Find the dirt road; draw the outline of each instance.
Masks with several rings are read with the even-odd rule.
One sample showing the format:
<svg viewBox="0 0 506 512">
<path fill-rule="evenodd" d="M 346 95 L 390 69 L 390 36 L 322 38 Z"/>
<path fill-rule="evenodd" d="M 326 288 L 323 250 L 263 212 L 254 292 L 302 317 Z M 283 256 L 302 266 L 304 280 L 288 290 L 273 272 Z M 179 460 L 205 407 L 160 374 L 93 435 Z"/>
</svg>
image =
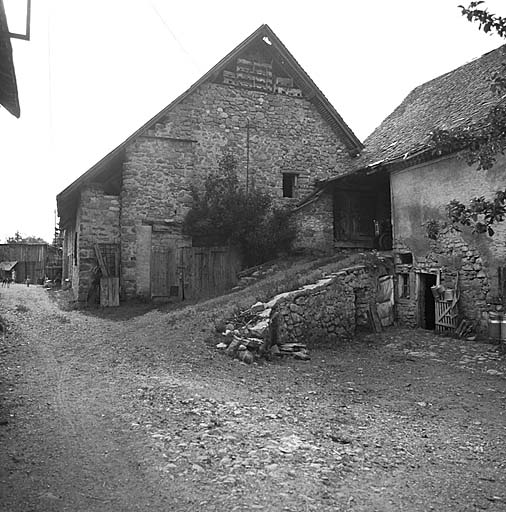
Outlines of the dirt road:
<svg viewBox="0 0 506 512">
<path fill-rule="evenodd" d="M 204 341 L 210 334 L 210 319 L 221 311 L 219 301 L 171 312 L 151 310 L 140 306 L 107 311 L 75 311 L 61 309 L 42 287 L 17 285 L 0 291 L 0 315 L 8 327 L 8 334 L 0 342 L 1 369 L 0 454 L 0 509 L 7 511 L 269 511 L 428 511 L 506 510 L 506 364 L 491 345 L 436 337 L 425 331 L 394 330 L 337 347 L 313 348 L 311 362 L 284 359 L 249 366 L 228 359 Z"/>
</svg>

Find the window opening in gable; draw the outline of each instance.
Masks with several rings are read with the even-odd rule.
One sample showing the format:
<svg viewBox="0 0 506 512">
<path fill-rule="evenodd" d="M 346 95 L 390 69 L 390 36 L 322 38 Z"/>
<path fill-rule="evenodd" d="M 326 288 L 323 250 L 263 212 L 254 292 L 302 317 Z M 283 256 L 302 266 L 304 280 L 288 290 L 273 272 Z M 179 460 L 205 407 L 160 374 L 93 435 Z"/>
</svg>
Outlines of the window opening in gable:
<svg viewBox="0 0 506 512">
<path fill-rule="evenodd" d="M 399 255 L 400 263 L 403 264 L 413 264 L 413 257 L 412 253 L 400 253 Z"/>
<path fill-rule="evenodd" d="M 398 274 L 398 292 L 399 298 L 409 299 L 410 297 L 410 286 L 409 277 L 410 277 L 408 273 L 400 273 L 402 274 Z"/>
<path fill-rule="evenodd" d="M 283 180 L 282 184 L 283 188 L 283 197 L 287 198 L 291 198 L 295 197 L 295 190 L 297 182 L 297 174 L 291 173 L 283 173 Z"/>
</svg>

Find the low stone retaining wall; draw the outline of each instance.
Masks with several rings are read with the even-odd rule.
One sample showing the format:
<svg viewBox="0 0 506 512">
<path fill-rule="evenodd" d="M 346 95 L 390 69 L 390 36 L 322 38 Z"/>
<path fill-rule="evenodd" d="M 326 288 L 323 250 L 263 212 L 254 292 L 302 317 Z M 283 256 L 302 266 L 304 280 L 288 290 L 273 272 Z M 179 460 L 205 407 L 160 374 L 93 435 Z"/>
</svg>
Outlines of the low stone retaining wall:
<svg viewBox="0 0 506 512">
<path fill-rule="evenodd" d="M 365 265 L 356 265 L 331 274 L 313 284 L 307 285 L 300 289 L 279 294 L 266 303 L 259 302 L 240 315 L 234 323 L 229 323 L 225 332 L 224 341 L 217 346 L 226 350 L 231 357 L 236 356 L 247 362 L 253 362 L 255 353 L 287 354 L 292 353 L 303 359 L 310 358 L 307 354 L 307 343 L 315 343 L 319 341 L 335 341 L 353 338 L 357 327 L 366 326 L 369 322 L 368 305 L 376 303 L 378 292 L 378 278 L 384 269 L 366 267 Z"/>
<path fill-rule="evenodd" d="M 352 338 L 355 333 L 356 326 L 366 325 L 368 321 L 367 311 L 370 303 L 376 300 L 377 278 L 370 273 L 364 266 L 356 266 L 344 269 L 300 290 L 291 293 L 277 301 L 272 309 L 270 326 L 271 344 L 292 343 L 309 343 L 324 339 L 328 341 Z"/>
</svg>

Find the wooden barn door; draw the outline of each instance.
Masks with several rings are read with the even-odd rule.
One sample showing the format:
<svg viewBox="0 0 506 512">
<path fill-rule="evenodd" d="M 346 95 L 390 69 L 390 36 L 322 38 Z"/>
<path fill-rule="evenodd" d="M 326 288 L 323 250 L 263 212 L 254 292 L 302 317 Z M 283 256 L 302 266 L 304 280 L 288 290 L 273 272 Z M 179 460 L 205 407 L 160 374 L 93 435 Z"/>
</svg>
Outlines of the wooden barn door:
<svg viewBox="0 0 506 512">
<path fill-rule="evenodd" d="M 151 273 L 151 299 L 157 299 L 168 300 L 180 298 L 180 284 L 179 280 L 177 250 L 174 248 L 169 249 L 165 248 L 155 248 L 152 250 Z"/>
</svg>

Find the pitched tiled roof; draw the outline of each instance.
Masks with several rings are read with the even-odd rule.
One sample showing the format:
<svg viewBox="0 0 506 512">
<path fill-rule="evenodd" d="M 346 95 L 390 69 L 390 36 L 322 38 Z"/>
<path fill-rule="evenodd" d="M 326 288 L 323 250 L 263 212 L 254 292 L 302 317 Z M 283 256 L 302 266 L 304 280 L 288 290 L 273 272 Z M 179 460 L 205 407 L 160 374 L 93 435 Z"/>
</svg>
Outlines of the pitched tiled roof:
<svg viewBox="0 0 506 512">
<path fill-rule="evenodd" d="M 430 133 L 436 129 L 449 129 L 482 121 L 491 106 L 498 103 L 499 97 L 490 90 L 492 72 L 502 70 L 502 63 L 506 62 L 506 44 L 454 70 L 415 88 L 405 99 L 372 133 L 365 141 L 365 149 L 356 162 L 356 168 L 362 168 L 383 161 L 384 163 L 411 155 L 425 149 Z"/>
</svg>

